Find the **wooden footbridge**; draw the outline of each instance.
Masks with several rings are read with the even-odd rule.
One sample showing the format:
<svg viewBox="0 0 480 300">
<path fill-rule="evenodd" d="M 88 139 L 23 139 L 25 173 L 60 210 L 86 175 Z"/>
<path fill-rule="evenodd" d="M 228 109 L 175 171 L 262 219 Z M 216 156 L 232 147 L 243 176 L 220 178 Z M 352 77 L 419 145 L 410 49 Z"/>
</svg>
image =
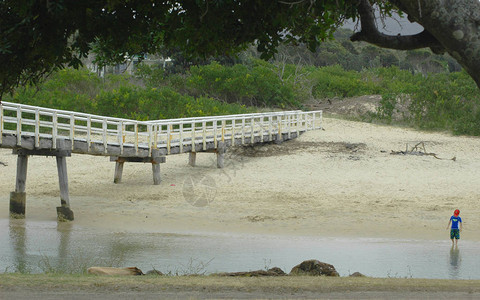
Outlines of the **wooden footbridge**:
<svg viewBox="0 0 480 300">
<path fill-rule="evenodd" d="M 167 155 L 189 153 L 189 165 L 194 166 L 197 152 L 214 152 L 217 156 L 217 167 L 222 168 L 224 164 L 224 153 L 228 147 L 240 145 L 251 145 L 259 143 L 280 142 L 295 138 L 306 131 L 320 129 L 322 125 L 322 111 L 305 112 L 301 111 L 288 111 L 163 120 L 143 121 L 115 118 L 6 102 L 0 102 L 0 148 L 13 148 L 13 154 L 18 155 L 15 191 L 10 193 L 10 213 L 25 216 L 26 196 L 25 189 L 28 157 L 35 155 L 56 157 L 60 188 L 61 206 L 57 208 L 58 217 L 73 221 L 73 213 L 70 209 L 66 160 L 73 153 L 103 156 L 110 156 L 110 160 L 116 162 L 114 177 L 114 183 L 120 183 L 124 162 L 148 162 L 152 164 L 154 184 L 160 184 L 160 163 L 165 163 Z"/>
</svg>

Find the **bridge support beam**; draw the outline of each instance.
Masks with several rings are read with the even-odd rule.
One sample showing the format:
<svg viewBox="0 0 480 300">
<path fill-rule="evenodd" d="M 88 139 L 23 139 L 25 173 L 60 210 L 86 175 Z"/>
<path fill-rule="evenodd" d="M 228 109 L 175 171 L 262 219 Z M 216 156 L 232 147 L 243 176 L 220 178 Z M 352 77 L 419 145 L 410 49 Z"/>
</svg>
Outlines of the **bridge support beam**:
<svg viewBox="0 0 480 300">
<path fill-rule="evenodd" d="M 194 152 L 189 152 L 189 166 L 195 167 L 196 163 L 196 154 L 198 153 Z"/>
<path fill-rule="evenodd" d="M 17 163 L 16 182 L 15 191 L 10 193 L 10 216 L 17 218 L 24 218 L 26 209 L 26 195 L 25 190 L 27 173 L 28 157 L 27 155 L 19 154 L 17 157 Z"/>
<path fill-rule="evenodd" d="M 224 168 L 224 164 L 226 149 L 227 149 L 226 145 L 224 141 L 219 141 L 217 144 L 217 148 L 208 150 L 205 152 L 215 153 L 216 155 L 217 161 L 216 159 L 217 164 L 217 168 Z M 195 167 L 196 163 L 196 156 L 197 152 L 189 152 L 189 161 L 188 165 L 194 167 Z"/>
<path fill-rule="evenodd" d="M 61 203 L 61 207 L 57 207 L 57 213 L 58 219 L 62 221 L 67 220 L 72 221 L 74 218 L 73 211 L 71 211 L 69 201 L 68 180 L 66 162 L 66 157 L 71 156 L 71 151 L 67 150 L 66 151 L 65 140 L 61 139 L 56 140 L 57 149 L 36 149 L 32 150 L 24 149 L 14 149 L 13 154 L 17 155 L 17 174 L 15 191 L 10 193 L 10 213 L 12 217 L 23 218 L 25 217 L 26 199 L 26 195 L 25 191 L 28 160 L 28 156 L 38 155 L 39 156 L 55 156 L 56 158 L 59 181 Z"/>
<path fill-rule="evenodd" d="M 160 151 L 157 149 L 152 149 L 152 157 L 125 157 L 111 156 L 110 161 L 116 161 L 114 177 L 114 183 L 117 184 L 121 183 L 124 163 L 127 162 L 139 162 L 146 163 L 150 162 L 152 165 L 153 181 L 154 185 L 159 185 L 161 182 L 160 163 L 166 163 L 166 156 L 160 156 Z"/>
<path fill-rule="evenodd" d="M 66 156 L 57 156 L 56 158 L 57 164 L 57 168 L 59 180 L 60 194 L 61 202 L 61 206 L 57 207 L 57 216 L 59 220 L 67 220 L 72 221 L 74 220 L 74 216 L 73 212 L 70 208 L 70 201 L 69 196 L 68 181 L 66 160 Z"/>
<path fill-rule="evenodd" d="M 217 168 L 224 168 L 224 160 L 226 149 L 225 142 L 223 141 L 219 141 L 217 145 L 216 153 L 217 157 Z"/>
</svg>

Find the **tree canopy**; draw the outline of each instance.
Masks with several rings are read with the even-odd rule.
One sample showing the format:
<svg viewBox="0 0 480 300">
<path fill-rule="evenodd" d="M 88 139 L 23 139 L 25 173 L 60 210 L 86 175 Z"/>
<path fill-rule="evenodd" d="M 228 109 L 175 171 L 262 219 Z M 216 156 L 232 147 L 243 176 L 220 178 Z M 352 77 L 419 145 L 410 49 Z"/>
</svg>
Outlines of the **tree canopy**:
<svg viewBox="0 0 480 300">
<path fill-rule="evenodd" d="M 0 96 L 21 84 L 36 83 L 53 70 L 66 66 L 78 67 L 82 60 L 94 47 L 103 61 L 116 62 L 124 60 L 126 55 L 157 52 L 161 48 L 166 49 L 173 48 L 180 49 L 187 57 L 232 54 L 255 42 L 264 59 L 271 57 L 281 43 L 303 43 L 313 50 L 323 41 L 331 37 L 333 32 L 347 19 L 361 19 L 362 30 L 352 36 L 352 40 L 361 40 L 383 47 L 399 49 L 413 49 L 428 47 L 437 53 L 448 52 L 462 65 L 479 85 L 480 74 L 480 40 L 477 26 L 480 22 L 480 2 L 476 0 L 327 0 L 320 1 L 308 0 L 204 0 L 163 1 L 141 0 L 0 0 Z M 395 11 L 407 13 L 410 18 L 423 26 L 426 30 L 418 35 L 404 37 L 383 35 L 377 30 L 372 11 L 374 3 L 384 15 Z"/>
</svg>

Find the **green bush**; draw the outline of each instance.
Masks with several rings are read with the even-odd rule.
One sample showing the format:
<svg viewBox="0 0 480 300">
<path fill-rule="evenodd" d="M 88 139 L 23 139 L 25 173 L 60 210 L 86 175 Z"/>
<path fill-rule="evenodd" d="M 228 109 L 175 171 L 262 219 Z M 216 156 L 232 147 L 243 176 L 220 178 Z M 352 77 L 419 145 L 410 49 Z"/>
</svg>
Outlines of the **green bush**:
<svg viewBox="0 0 480 300">
<path fill-rule="evenodd" d="M 480 96 L 475 82 L 464 72 L 457 72 L 455 73 L 443 73 L 431 74 L 427 77 L 412 75 L 394 79 L 399 82 L 395 84 L 396 88 L 391 88 L 392 92 L 384 94 L 375 118 L 381 120 L 388 122 L 392 122 L 392 115 L 397 105 L 405 103 L 397 103 L 407 92 L 410 96 L 410 102 L 407 108 L 409 117 L 402 120 L 405 124 L 423 129 L 436 130 L 448 130 L 456 134 L 480 135 Z"/>
<path fill-rule="evenodd" d="M 79 70 L 65 69 L 54 74 L 41 85 L 37 87 L 27 86 L 17 90 L 14 95 L 6 98 L 5 100 L 32 105 L 100 115 L 141 120 L 149 120 L 215 115 L 248 113 L 256 110 L 248 107 L 235 103 L 230 104 L 207 97 L 194 97 L 181 94 L 170 87 L 162 87 L 158 88 L 134 86 L 127 76 L 112 75 L 103 80 L 87 70 Z"/>
<path fill-rule="evenodd" d="M 372 94 L 377 94 L 381 91 L 376 84 L 369 80 L 364 80 L 361 73 L 356 71 L 345 71 L 341 66 L 338 65 L 334 66 L 329 66 L 315 69 L 311 75 L 312 79 L 315 83 L 313 89 L 313 96 L 316 98 L 351 97 Z"/>
<path fill-rule="evenodd" d="M 294 96 L 294 90 L 292 86 L 283 82 L 275 72 L 275 68 L 271 64 L 261 61 L 257 61 L 251 66 L 244 65 L 222 66 L 216 62 L 203 66 L 195 66 L 191 68 L 185 84 L 187 93 L 196 97 L 201 96 L 211 97 L 229 103 L 240 103 L 255 106 L 286 107 L 293 107 L 298 104 Z"/>
</svg>

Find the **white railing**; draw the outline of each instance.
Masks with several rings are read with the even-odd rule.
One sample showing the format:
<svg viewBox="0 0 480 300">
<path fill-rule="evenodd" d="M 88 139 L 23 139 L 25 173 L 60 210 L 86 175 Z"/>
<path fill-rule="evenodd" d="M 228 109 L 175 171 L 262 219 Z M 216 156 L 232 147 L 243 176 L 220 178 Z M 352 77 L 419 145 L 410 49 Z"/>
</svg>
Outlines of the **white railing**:
<svg viewBox="0 0 480 300">
<path fill-rule="evenodd" d="M 322 111 L 307 112 L 297 111 L 274 112 L 191 118 L 145 121 L 139 121 L 45 108 L 8 102 L 1 102 L 0 107 L 0 147 L 2 143 L 3 134 L 12 134 L 16 136 L 16 146 L 21 147 L 22 136 L 29 136 L 34 137 L 36 149 L 40 146 L 40 139 L 49 137 L 52 141 L 52 148 L 56 149 L 57 138 L 86 141 L 89 153 L 92 143 L 103 144 L 107 156 L 107 145 L 118 145 L 122 154 L 125 147 L 134 148 L 137 154 L 139 149 L 148 149 L 149 155 L 153 149 L 164 148 L 170 154 L 172 147 L 179 147 L 179 153 L 183 153 L 186 146 L 192 146 L 190 151 L 195 151 L 195 145 L 202 145 L 202 150 L 207 150 L 207 143 L 214 143 L 215 149 L 219 141 L 231 140 L 233 145 L 240 140 L 242 145 L 266 140 L 271 141 L 274 135 L 288 135 L 289 139 L 293 132 L 298 135 L 302 132 L 322 128 Z M 76 150 L 72 141 L 72 150 Z"/>
</svg>

